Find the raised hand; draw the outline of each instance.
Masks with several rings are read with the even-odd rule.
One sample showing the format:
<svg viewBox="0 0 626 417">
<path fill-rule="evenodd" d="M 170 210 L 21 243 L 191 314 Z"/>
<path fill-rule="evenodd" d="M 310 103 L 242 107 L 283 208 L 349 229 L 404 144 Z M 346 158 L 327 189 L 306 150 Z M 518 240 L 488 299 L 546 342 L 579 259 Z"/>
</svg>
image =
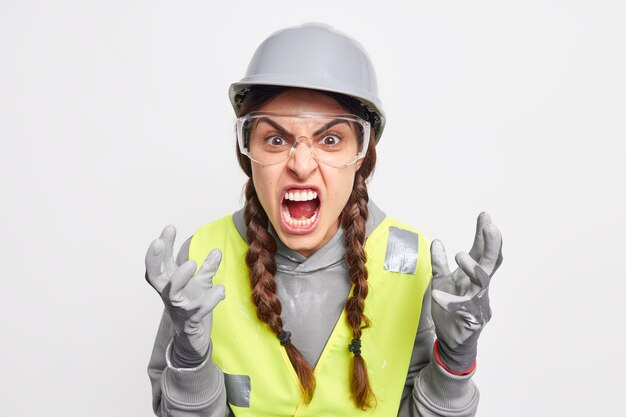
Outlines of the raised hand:
<svg viewBox="0 0 626 417">
<path fill-rule="evenodd" d="M 472 368 L 475 362 L 478 338 L 483 328 L 491 317 L 488 291 L 491 278 L 502 262 L 502 237 L 500 231 L 492 222 L 488 214 L 483 211 L 478 218 L 474 243 L 469 253 L 458 253 L 455 258 L 459 267 L 450 273 L 447 261 L 447 256 L 441 240 L 434 240 L 431 245 L 432 281 L 432 305 L 431 310 L 439 345 L 438 351 L 442 362 L 450 371 L 463 372 Z"/>
<path fill-rule="evenodd" d="M 173 248 L 176 232 L 174 226 L 170 225 L 165 227 L 159 238 L 153 241 L 148 249 L 145 260 L 146 266 L 146 280 L 160 295 L 171 319 L 175 331 L 172 353 L 172 360 L 178 365 L 184 367 L 195 367 L 204 361 L 209 350 L 212 319 L 212 311 L 219 302 L 225 298 L 224 286 L 220 285 L 213 287 L 212 280 L 218 269 L 221 259 L 221 252 L 218 248 L 210 252 L 193 279 L 191 279 L 196 269 L 196 263 L 190 259 L 178 267 L 173 256 Z"/>
</svg>

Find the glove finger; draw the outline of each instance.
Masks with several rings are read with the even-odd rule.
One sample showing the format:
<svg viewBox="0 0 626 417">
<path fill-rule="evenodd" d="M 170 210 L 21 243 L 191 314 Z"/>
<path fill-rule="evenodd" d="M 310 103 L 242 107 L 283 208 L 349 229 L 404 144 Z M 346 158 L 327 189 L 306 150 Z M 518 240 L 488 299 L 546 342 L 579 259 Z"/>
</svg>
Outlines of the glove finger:
<svg viewBox="0 0 626 417">
<path fill-rule="evenodd" d="M 202 285 L 203 287 L 208 288 L 212 287 L 212 279 L 215 275 L 218 269 L 221 262 L 222 254 L 221 249 L 214 249 L 208 254 L 200 268 L 196 274 L 196 277 Z"/>
<path fill-rule="evenodd" d="M 495 267 L 491 274 L 492 275 L 495 273 L 500 266 L 502 264 L 503 260 L 502 250 L 503 240 L 501 239 L 499 252 Z"/>
<path fill-rule="evenodd" d="M 162 264 L 164 245 L 163 241 L 160 239 L 155 239 L 150 245 L 147 251 L 145 259 L 146 272 L 145 277 L 149 284 L 155 288 L 159 292 L 161 292 L 165 283 L 163 281 L 161 275 Z"/>
<path fill-rule="evenodd" d="M 192 302 L 193 307 L 197 309 L 191 317 L 194 322 L 199 322 L 216 307 L 218 303 L 225 299 L 225 290 L 222 284 L 219 284 L 207 291 L 207 293 Z"/>
<path fill-rule="evenodd" d="M 489 287 L 490 277 L 480 265 L 466 253 L 461 252 L 456 255 L 455 259 L 457 263 L 461 269 L 470 280 L 471 282 L 479 287 L 479 292 Z"/>
<path fill-rule="evenodd" d="M 171 278 L 171 286 L 169 290 L 169 296 L 171 300 L 174 297 L 178 297 L 181 291 L 189 282 L 193 275 L 196 270 L 196 262 L 192 260 L 188 260 L 179 267 L 175 271 Z"/>
<path fill-rule="evenodd" d="M 483 232 L 485 244 L 485 249 L 479 261 L 480 266 L 491 276 L 498 266 L 499 266 L 498 261 L 501 255 L 502 243 L 502 237 L 500 231 L 495 224 L 491 223 L 484 228 Z"/>
<path fill-rule="evenodd" d="M 174 226 L 170 224 L 165 227 L 162 232 L 160 238 L 165 243 L 163 257 L 163 261 L 168 275 L 172 275 L 177 267 L 174 257 L 173 253 L 174 249 L 174 244 L 176 236 L 176 230 Z"/>
<path fill-rule="evenodd" d="M 433 279 L 448 276 L 450 273 L 446 254 L 445 249 L 441 241 L 437 239 L 432 241 L 430 249 L 431 255 L 431 262 Z"/>
<path fill-rule="evenodd" d="M 484 212 L 481 212 L 477 219 L 475 235 L 474 240 L 472 247 L 469 252 L 469 254 L 474 260 L 478 261 L 481 257 L 484 250 L 484 241 L 483 230 L 486 225 L 491 223 L 491 219 L 488 213 Z"/>
<path fill-rule="evenodd" d="M 433 289 L 431 293 L 432 300 L 440 307 L 444 310 L 450 313 L 454 313 L 455 311 L 459 310 L 460 306 L 463 302 L 468 300 L 464 297 L 460 297 L 446 292 L 441 290 Z"/>
</svg>

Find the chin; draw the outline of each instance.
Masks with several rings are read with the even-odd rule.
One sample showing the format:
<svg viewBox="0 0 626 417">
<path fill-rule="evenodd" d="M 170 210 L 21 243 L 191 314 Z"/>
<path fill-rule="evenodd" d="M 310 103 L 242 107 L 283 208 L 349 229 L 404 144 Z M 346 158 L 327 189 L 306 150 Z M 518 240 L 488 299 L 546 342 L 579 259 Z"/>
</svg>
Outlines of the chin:
<svg viewBox="0 0 626 417">
<path fill-rule="evenodd" d="M 300 234 L 296 235 L 290 234 L 282 234 L 282 237 L 280 234 L 279 236 L 282 241 L 285 245 L 291 249 L 301 253 L 306 252 L 313 252 L 321 246 L 322 238 L 311 235 L 308 236 Z"/>
<path fill-rule="evenodd" d="M 308 257 L 320 248 L 323 244 L 323 236 L 317 236 L 317 234 L 309 234 L 311 235 L 301 234 L 279 233 L 279 237 L 284 244 L 291 249 L 303 255 Z"/>
</svg>

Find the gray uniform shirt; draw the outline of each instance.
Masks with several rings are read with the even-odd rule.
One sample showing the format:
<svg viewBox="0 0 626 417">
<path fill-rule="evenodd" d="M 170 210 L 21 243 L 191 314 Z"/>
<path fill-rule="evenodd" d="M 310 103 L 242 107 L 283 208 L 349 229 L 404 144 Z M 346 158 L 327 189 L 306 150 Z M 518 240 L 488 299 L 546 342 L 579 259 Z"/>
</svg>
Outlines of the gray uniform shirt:
<svg viewBox="0 0 626 417">
<path fill-rule="evenodd" d="M 292 332 L 291 340 L 309 362 L 315 366 L 345 306 L 351 286 L 343 260 L 346 248 L 343 242 L 343 232 L 341 228 L 323 247 L 307 258 L 284 245 L 270 228 L 278 244 L 276 257 L 277 271 L 275 278 L 277 285 L 277 295 L 281 302 L 284 328 Z M 435 362 L 432 353 L 435 331 L 430 312 L 431 296 L 429 286 L 424 296 L 423 305 L 419 324 L 398 416 L 405 417 L 455 416 L 462 417 L 475 415 L 478 399 L 478 391 L 471 379 L 471 375 L 459 376 L 448 373 Z M 152 385 L 154 414 L 165 416 L 206 416 L 219 417 L 232 415 L 226 401 L 227 391 L 221 370 L 208 359 L 199 367 L 190 369 L 173 367 L 169 359 L 169 346 L 173 333 L 170 319 L 164 311 L 155 342 L 148 370 Z M 385 214 L 370 201 L 366 233 L 367 237 L 384 218 Z M 232 215 L 238 231 L 245 239 L 246 228 L 242 209 Z M 187 260 L 190 238 L 182 245 L 177 261 L 179 265 Z"/>
</svg>

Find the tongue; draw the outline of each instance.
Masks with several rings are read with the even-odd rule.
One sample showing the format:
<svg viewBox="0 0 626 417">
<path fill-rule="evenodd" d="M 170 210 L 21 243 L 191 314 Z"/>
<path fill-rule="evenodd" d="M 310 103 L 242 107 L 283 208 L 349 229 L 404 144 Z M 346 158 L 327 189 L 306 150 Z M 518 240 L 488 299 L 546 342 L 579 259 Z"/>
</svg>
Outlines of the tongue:
<svg viewBox="0 0 626 417">
<path fill-rule="evenodd" d="M 291 217 L 295 219 L 304 219 L 311 218 L 315 212 L 318 206 L 319 201 L 315 199 L 314 200 L 304 201 L 294 201 L 286 200 L 286 204 L 289 211 Z"/>
</svg>

